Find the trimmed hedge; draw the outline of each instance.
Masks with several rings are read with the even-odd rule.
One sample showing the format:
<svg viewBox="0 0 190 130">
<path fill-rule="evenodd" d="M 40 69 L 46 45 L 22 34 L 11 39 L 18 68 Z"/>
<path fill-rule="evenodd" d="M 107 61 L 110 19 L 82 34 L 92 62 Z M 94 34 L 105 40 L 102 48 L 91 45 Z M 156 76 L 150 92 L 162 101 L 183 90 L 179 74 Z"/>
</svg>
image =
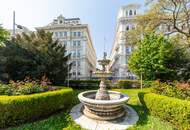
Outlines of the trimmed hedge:
<svg viewBox="0 0 190 130">
<path fill-rule="evenodd" d="M 184 100 L 179 99 L 165 96 L 152 93 L 139 93 L 139 98 L 142 104 L 149 110 L 150 114 L 160 117 L 162 119 L 172 123 L 177 129 L 190 130 L 190 101 Z"/>
<path fill-rule="evenodd" d="M 133 88 L 139 88 L 140 86 L 140 81 L 138 80 L 118 80 L 117 83 L 118 81 L 117 88 L 126 88 L 124 89 Z"/>
<path fill-rule="evenodd" d="M 61 109 L 65 109 L 69 108 L 73 101 L 73 90 L 68 88 L 67 89 L 63 89 L 54 91 L 47 92 L 36 94 L 27 95 L 19 96 L 0 96 L 0 128 L 4 128 L 10 126 L 16 125 L 25 122 L 37 119 L 40 117 L 43 117 L 48 115 L 56 111 Z"/>
<path fill-rule="evenodd" d="M 100 80 L 70 80 L 69 82 L 69 86 L 74 89 L 98 89 L 99 88 Z"/>
</svg>

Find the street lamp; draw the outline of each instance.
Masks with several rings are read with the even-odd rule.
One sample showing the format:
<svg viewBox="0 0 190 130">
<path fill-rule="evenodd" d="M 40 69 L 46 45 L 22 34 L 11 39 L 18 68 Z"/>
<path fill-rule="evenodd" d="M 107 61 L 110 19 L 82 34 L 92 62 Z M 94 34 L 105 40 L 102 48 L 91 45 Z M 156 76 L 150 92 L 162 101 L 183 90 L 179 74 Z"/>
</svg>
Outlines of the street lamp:
<svg viewBox="0 0 190 130">
<path fill-rule="evenodd" d="M 13 11 L 13 37 L 15 37 L 16 33 L 16 28 L 14 27 L 20 28 L 18 29 L 22 29 L 25 28 L 21 25 L 16 24 L 15 19 L 15 11 Z"/>
</svg>

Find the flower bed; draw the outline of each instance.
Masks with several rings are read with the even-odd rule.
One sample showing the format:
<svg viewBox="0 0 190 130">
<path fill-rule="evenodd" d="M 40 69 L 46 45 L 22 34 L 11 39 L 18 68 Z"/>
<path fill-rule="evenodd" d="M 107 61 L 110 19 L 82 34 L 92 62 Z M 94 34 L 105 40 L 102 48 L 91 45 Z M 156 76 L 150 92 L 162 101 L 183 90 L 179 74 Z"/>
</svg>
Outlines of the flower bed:
<svg viewBox="0 0 190 130">
<path fill-rule="evenodd" d="M 17 96 L 0 96 L 0 128 L 4 128 L 10 126 L 15 125 L 32 120 L 48 115 L 56 111 L 61 109 L 65 109 L 69 108 L 73 101 L 73 90 L 68 88 L 69 89 L 64 89 L 53 91 L 36 94 Z"/>
</svg>

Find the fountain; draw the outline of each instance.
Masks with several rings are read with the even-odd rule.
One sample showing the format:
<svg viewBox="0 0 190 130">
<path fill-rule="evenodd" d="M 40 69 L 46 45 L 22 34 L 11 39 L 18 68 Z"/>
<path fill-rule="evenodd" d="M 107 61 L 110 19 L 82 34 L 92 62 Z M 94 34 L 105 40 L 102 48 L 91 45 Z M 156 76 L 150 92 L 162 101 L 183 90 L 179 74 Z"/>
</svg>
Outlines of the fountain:
<svg viewBox="0 0 190 130">
<path fill-rule="evenodd" d="M 98 78 L 99 76 L 101 80 L 100 82 L 99 89 L 97 90 L 92 90 L 83 92 L 78 95 L 78 97 L 81 103 L 73 107 L 70 113 L 70 114 L 76 123 L 82 126 L 83 128 L 93 130 L 123 130 L 129 127 L 137 122 L 139 117 L 138 116 L 136 112 L 129 106 L 125 104 L 129 99 L 128 95 L 119 92 L 113 91 L 108 91 L 106 85 L 106 79 L 111 76 L 112 73 L 106 70 L 106 66 L 109 64 L 110 60 L 106 59 L 106 53 L 104 53 L 104 55 L 103 59 L 98 61 L 98 63 L 102 66 L 102 70 L 94 73 Z"/>
<path fill-rule="evenodd" d="M 98 120 L 113 120 L 121 117 L 125 115 L 126 113 L 123 107 L 123 105 L 129 98 L 128 96 L 119 92 L 112 91 L 108 91 L 106 87 L 106 78 L 110 76 L 111 76 L 112 73 L 107 71 L 105 67 L 109 64 L 110 60 L 106 59 L 106 53 L 104 53 L 104 57 L 103 60 L 99 60 L 98 62 L 101 66 L 102 64 L 102 71 L 98 71 L 94 74 L 101 78 L 101 82 L 100 83 L 99 88 L 96 92 L 96 90 L 86 91 L 79 94 L 78 97 L 81 102 L 84 106 L 83 112 L 87 117 Z"/>
</svg>

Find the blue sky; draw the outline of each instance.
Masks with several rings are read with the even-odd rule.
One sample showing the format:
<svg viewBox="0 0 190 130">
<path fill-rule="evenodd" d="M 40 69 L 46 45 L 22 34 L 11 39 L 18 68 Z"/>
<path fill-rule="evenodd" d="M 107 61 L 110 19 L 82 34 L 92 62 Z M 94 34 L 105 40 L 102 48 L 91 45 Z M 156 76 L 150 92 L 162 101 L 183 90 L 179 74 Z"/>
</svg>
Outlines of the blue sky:
<svg viewBox="0 0 190 130">
<path fill-rule="evenodd" d="M 81 18 L 82 23 L 89 24 L 90 30 L 91 35 L 96 52 L 98 58 L 101 58 L 104 50 L 104 36 L 106 40 L 106 50 L 109 54 L 112 46 L 115 33 L 116 19 L 119 8 L 123 5 L 134 3 L 138 3 L 143 5 L 144 0 L 1 0 L 0 9 L 0 24 L 3 24 L 4 27 L 9 29 L 12 28 L 12 13 L 14 9 L 16 13 L 16 23 L 27 27 L 32 30 L 36 27 L 44 26 L 51 22 L 56 17 L 61 14 L 65 17 L 77 17 Z"/>
</svg>

